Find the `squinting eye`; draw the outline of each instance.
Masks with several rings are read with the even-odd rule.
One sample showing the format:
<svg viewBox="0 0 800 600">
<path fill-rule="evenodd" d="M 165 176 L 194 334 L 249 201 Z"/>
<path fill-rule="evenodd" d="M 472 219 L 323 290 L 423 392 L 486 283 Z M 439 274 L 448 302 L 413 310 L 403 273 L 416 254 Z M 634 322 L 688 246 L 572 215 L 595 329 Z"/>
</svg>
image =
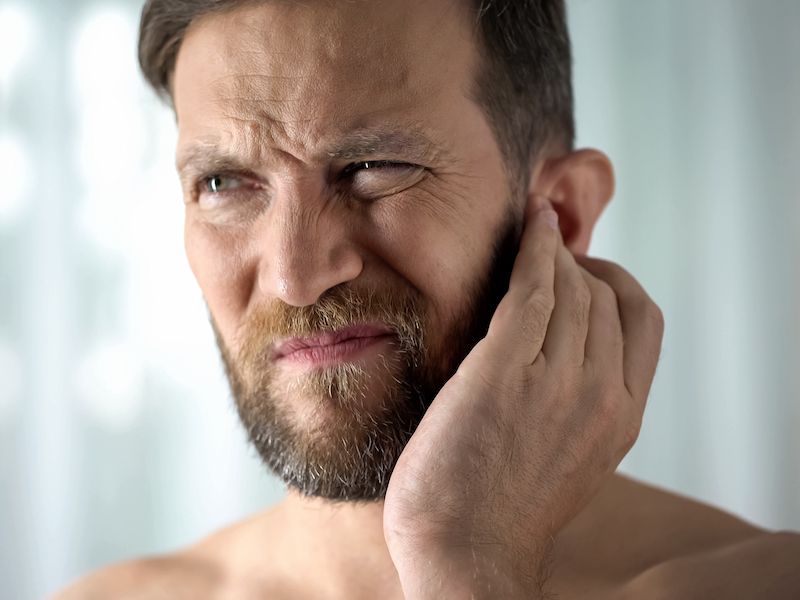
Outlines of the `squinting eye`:
<svg viewBox="0 0 800 600">
<path fill-rule="evenodd" d="M 360 171 L 375 170 L 383 169 L 390 170 L 411 170 L 419 168 L 418 166 L 407 163 L 385 160 L 374 160 L 372 161 L 364 161 L 352 163 L 343 169 L 342 174 L 343 177 L 349 176 Z"/>
<path fill-rule="evenodd" d="M 237 189 L 241 187 L 242 183 L 240 179 L 224 175 L 213 175 L 203 179 L 203 191 L 214 194 Z"/>
<path fill-rule="evenodd" d="M 362 161 L 348 165 L 341 173 L 341 178 L 348 180 L 349 189 L 355 196 L 367 199 L 376 199 L 393 195 L 401 192 L 419 183 L 425 173 L 425 168 L 415 164 L 385 160 L 377 160 L 375 161 Z"/>
</svg>

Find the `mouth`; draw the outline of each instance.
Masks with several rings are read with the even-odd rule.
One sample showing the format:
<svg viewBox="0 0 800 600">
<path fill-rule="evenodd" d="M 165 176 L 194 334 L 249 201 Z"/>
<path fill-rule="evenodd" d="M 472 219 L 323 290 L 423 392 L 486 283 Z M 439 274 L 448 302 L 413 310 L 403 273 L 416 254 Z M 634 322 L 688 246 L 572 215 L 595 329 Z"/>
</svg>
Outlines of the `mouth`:
<svg viewBox="0 0 800 600">
<path fill-rule="evenodd" d="M 368 352 L 376 350 L 390 341 L 394 337 L 391 329 L 378 324 L 359 324 L 331 332 L 322 333 L 312 336 L 291 338 L 281 341 L 274 346 L 273 361 L 277 364 L 292 364 L 306 366 L 319 366 L 355 360 Z"/>
</svg>

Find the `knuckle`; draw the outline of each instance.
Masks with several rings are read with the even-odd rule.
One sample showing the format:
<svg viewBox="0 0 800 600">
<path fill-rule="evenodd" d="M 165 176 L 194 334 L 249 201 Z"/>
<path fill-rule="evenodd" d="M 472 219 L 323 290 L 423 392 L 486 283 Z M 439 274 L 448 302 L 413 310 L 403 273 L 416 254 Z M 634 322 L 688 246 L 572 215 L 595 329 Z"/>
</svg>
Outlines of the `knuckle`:
<svg viewBox="0 0 800 600">
<path fill-rule="evenodd" d="M 543 287 L 538 287 L 533 290 L 526 300 L 524 307 L 525 317 L 533 318 L 535 319 L 537 315 L 547 321 L 555 306 L 555 296 L 553 290 Z"/>
<path fill-rule="evenodd" d="M 614 311 L 618 311 L 618 301 L 617 296 L 612 287 L 606 282 L 601 280 L 597 280 L 594 292 L 597 302 L 601 303 L 606 306 L 613 307 Z"/>
<path fill-rule="evenodd" d="M 570 312 L 572 322 L 580 325 L 588 322 L 592 299 L 588 289 L 584 287 L 577 290 L 572 299 Z"/>
<path fill-rule="evenodd" d="M 574 295 L 574 301 L 580 308 L 586 311 L 590 308 L 592 300 L 592 294 L 590 288 L 582 276 L 575 286 Z"/>
<path fill-rule="evenodd" d="M 541 337 L 543 333 L 546 329 L 549 321 L 548 320 L 549 313 L 543 312 L 540 307 L 531 307 L 528 305 L 523 310 L 521 320 L 519 324 L 520 332 L 524 338 L 536 338 Z"/>
</svg>

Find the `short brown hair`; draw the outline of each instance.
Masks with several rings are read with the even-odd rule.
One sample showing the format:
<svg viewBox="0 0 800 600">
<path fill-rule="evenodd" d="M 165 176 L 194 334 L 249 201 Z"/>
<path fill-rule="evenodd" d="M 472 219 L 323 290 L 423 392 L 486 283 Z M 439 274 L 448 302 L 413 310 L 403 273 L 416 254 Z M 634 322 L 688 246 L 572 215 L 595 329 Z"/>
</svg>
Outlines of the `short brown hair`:
<svg viewBox="0 0 800 600">
<path fill-rule="evenodd" d="M 571 77 L 571 54 L 564 0 L 469 0 L 475 11 L 483 62 L 475 79 L 472 96 L 485 111 L 505 158 L 511 162 L 512 171 L 524 177 L 516 184 L 525 184 L 531 161 L 547 145 L 554 145 L 563 150 L 571 150 L 574 142 L 573 99 Z M 187 28 L 197 17 L 216 12 L 223 12 L 255 0 L 147 0 L 142 11 L 138 52 L 140 65 L 146 79 L 158 94 L 171 101 L 171 80 L 178 52 Z"/>
</svg>

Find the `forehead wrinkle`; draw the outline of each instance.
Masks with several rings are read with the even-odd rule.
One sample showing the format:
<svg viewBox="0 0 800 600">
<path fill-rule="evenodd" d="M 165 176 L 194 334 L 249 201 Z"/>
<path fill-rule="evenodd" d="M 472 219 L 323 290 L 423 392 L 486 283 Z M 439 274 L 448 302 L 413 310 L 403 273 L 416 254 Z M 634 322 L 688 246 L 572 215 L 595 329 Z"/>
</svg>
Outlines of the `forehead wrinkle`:
<svg viewBox="0 0 800 600">
<path fill-rule="evenodd" d="M 393 102 L 408 89 L 411 66 L 400 42 L 405 38 L 405 32 L 394 28 L 379 32 L 351 27 L 345 13 L 351 13 L 356 7 L 338 3 L 330 2 L 327 10 L 310 10 L 312 3 L 303 10 L 295 3 L 265 12 L 254 7 L 227 15 L 223 25 L 230 35 L 223 37 L 223 60 L 229 73 L 219 80 L 221 86 L 216 90 L 220 95 L 235 99 L 244 113 L 257 113 L 266 104 L 279 105 L 290 113 L 294 107 L 299 112 L 307 108 L 330 112 L 341 106 L 338 90 L 347 82 L 348 102 L 352 102 L 354 93 L 364 99 L 364 92 L 370 91 L 369 104 Z M 313 36 L 296 36 L 274 35 L 274 31 L 297 25 L 296 18 L 315 32 Z M 401 12 L 395 19 L 408 20 Z M 293 115 L 298 122 L 303 115 Z M 363 8 L 368 9 L 370 4 L 363 2 Z"/>
<path fill-rule="evenodd" d="M 401 75 L 402 83 L 395 86 L 382 86 L 376 90 L 373 83 L 347 80 L 346 85 L 339 84 L 333 87 L 319 81 L 319 77 L 301 76 L 296 77 L 264 75 L 254 77 L 238 74 L 225 78 L 232 80 L 227 89 L 218 91 L 212 102 L 222 112 L 239 121 L 251 120 L 268 126 L 276 124 L 287 130 L 292 126 L 319 123 L 340 122 L 344 119 L 353 119 L 348 114 L 347 107 L 358 107 L 352 114 L 362 120 L 387 110 L 401 111 L 422 102 L 420 94 L 412 94 L 408 88 L 405 74 Z M 282 80 L 301 79 L 308 80 L 314 83 L 291 86 L 272 86 L 269 82 L 276 79 Z M 347 97 L 341 98 L 331 94 L 331 89 L 347 92 Z M 317 132 L 310 130 L 303 133 L 304 136 L 321 137 Z"/>
<path fill-rule="evenodd" d="M 321 146 L 332 124 L 340 125 L 345 121 L 367 121 L 372 113 L 406 112 L 407 107 L 420 107 L 430 100 L 430 82 L 422 78 L 418 87 L 412 88 L 412 73 L 420 70 L 408 62 L 402 41 L 408 36 L 404 28 L 392 29 L 393 36 L 364 28 L 348 29 L 349 24 L 338 3 L 330 3 L 330 11 L 299 11 L 299 7 L 284 11 L 237 11 L 216 20 L 229 35 L 222 36 L 222 51 L 215 56 L 222 71 L 210 80 L 211 103 L 216 113 L 233 123 L 259 123 L 267 137 L 262 141 L 282 146 L 285 151 L 298 155 L 309 154 Z M 269 34 L 295 22 L 290 16 L 302 12 L 308 17 L 304 22 L 314 25 L 315 35 L 294 37 Z M 405 21 L 411 18 L 400 11 L 394 17 Z"/>
<path fill-rule="evenodd" d="M 425 150 L 421 145 L 381 146 L 364 138 L 349 148 L 333 144 L 336 133 L 353 126 L 386 123 L 395 126 L 425 112 L 445 90 L 439 83 L 443 73 L 428 73 L 407 49 L 421 47 L 433 56 L 447 49 L 441 31 L 454 28 L 455 9 L 464 7 L 453 0 L 441 3 L 423 24 L 423 34 L 405 27 L 391 27 L 386 30 L 356 26 L 370 19 L 359 15 L 362 8 L 370 13 L 370 3 L 358 3 L 359 16 L 350 9 L 340 13 L 339 9 L 349 3 L 330 2 L 330 11 L 303 11 L 303 25 L 314 25 L 314 36 L 289 35 L 288 25 L 299 23 L 289 13 L 299 14 L 298 9 L 286 11 L 263 10 L 269 3 L 213 19 L 228 35 L 218 36 L 222 49 L 204 54 L 195 66 L 200 78 L 187 79 L 188 90 L 203 90 L 205 103 L 212 105 L 210 116 L 201 117 L 196 111 L 187 110 L 186 114 L 200 131 L 221 120 L 227 137 L 248 138 L 245 142 L 273 155 L 281 153 L 306 159 L 317 158 L 326 160 L 356 158 L 356 154 L 393 150 Z M 398 8 L 380 18 L 411 23 L 412 15 Z M 186 52 L 194 40 L 188 35 L 182 50 Z M 443 148 L 434 147 L 438 156 L 444 155 Z M 318 1 L 305 7 L 319 7 Z M 210 75 L 203 84 L 203 72 Z"/>
<path fill-rule="evenodd" d="M 425 131 L 425 127 L 418 123 L 410 122 L 379 110 L 333 119 L 325 115 L 297 119 L 293 118 L 283 119 L 268 115 L 264 109 L 245 116 L 230 114 L 229 106 L 224 118 L 235 125 L 233 138 L 241 140 L 240 145 L 251 149 L 249 155 L 280 155 L 290 160 L 308 163 L 324 163 L 333 160 L 350 160 L 367 156 L 385 154 L 386 158 L 399 157 L 414 158 L 427 162 L 444 160 L 447 156 L 444 148 L 439 146 Z M 375 125 L 359 125 L 372 121 Z"/>
<path fill-rule="evenodd" d="M 261 147 L 254 150 L 252 144 L 235 144 L 226 148 L 219 136 L 208 136 L 179 150 L 175 165 L 184 181 L 192 180 L 198 173 L 256 170 L 266 156 L 280 157 L 287 162 L 306 162 L 314 164 L 323 164 L 335 160 L 345 161 L 358 159 L 377 158 L 414 160 L 431 165 L 439 165 L 453 158 L 445 148 L 438 145 L 419 128 L 407 125 L 403 127 L 398 124 L 394 127 L 386 126 L 356 129 L 332 136 L 304 159 L 287 151 L 274 147 Z"/>
</svg>

